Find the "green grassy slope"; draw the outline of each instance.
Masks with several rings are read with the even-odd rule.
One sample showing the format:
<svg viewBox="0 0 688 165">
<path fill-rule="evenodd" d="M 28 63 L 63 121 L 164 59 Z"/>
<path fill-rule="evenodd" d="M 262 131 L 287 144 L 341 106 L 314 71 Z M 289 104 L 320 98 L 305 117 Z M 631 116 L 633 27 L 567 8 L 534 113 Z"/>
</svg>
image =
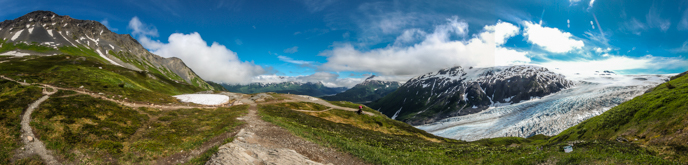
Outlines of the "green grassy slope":
<svg viewBox="0 0 688 165">
<path fill-rule="evenodd" d="M 670 158 L 679 159 L 684 162 L 688 162 L 688 128 L 688 76 L 684 74 L 675 77 L 670 81 L 654 88 L 649 92 L 617 106 L 598 116 L 589 119 L 579 124 L 564 131 L 550 140 L 555 142 L 584 139 L 588 140 L 592 139 L 621 140 L 625 139 L 632 143 L 649 146 L 661 154 L 665 154 Z"/>
<path fill-rule="evenodd" d="M 148 72 L 138 72 L 112 65 L 107 65 L 98 57 L 74 50 L 69 52 L 80 55 L 32 56 L 28 56 L 20 58 L 6 58 L 6 62 L 0 64 L 0 75 L 4 75 L 19 81 L 25 81 L 28 83 L 40 83 L 51 84 L 59 87 L 72 88 L 76 89 L 82 87 L 90 91 L 103 93 L 109 97 L 116 96 L 117 100 L 126 98 L 131 101 L 158 103 L 177 103 L 178 101 L 170 95 L 174 95 L 202 91 L 203 89 L 187 84 L 177 83 L 169 79 L 162 75 Z"/>
<path fill-rule="evenodd" d="M 205 109 L 182 109 L 171 111 L 160 111 L 156 109 L 142 108 L 135 109 L 121 106 L 115 103 L 83 95 L 70 96 L 66 97 L 52 97 L 45 102 L 41 106 L 32 116 L 34 120 L 31 124 L 38 138 L 45 142 L 47 148 L 56 151 L 55 155 L 66 163 L 87 164 L 149 164 L 157 159 L 169 156 L 183 150 L 187 151 L 198 148 L 204 143 L 223 133 L 231 131 L 241 122 L 235 119 L 247 113 L 248 106 L 236 106 L 229 108 Z"/>
<path fill-rule="evenodd" d="M 10 164 L 10 160 L 14 154 L 14 150 L 21 146 L 20 133 L 21 128 L 20 123 L 23 113 L 29 104 L 40 98 L 42 95 L 41 90 L 43 89 L 32 86 L 23 86 L 17 83 L 6 80 L 0 80 L 0 164 Z"/>
<path fill-rule="evenodd" d="M 288 130 L 296 135 L 324 146 L 333 148 L 353 155 L 373 164 L 668 164 L 677 163 L 658 157 L 655 153 L 637 145 L 620 143 L 604 140 L 581 142 L 574 145 L 574 153 L 564 153 L 562 147 L 569 144 L 565 142 L 553 143 L 547 143 L 548 137 L 540 135 L 529 138 L 508 137 L 502 138 L 485 139 L 473 142 L 466 142 L 438 137 L 415 128 L 405 123 L 390 119 L 382 115 L 371 116 L 363 115 L 357 115 L 353 112 L 338 110 L 333 110 L 322 112 L 299 112 L 291 110 L 287 106 L 265 105 L 258 108 L 263 120 L 273 123 Z M 357 105 L 352 103 L 346 103 L 350 105 Z"/>
</svg>

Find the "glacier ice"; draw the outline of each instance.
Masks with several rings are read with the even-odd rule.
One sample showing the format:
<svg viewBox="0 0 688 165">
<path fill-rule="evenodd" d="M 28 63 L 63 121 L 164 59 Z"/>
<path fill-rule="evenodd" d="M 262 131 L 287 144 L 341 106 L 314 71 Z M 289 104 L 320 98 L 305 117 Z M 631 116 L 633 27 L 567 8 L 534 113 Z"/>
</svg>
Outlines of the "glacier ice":
<svg viewBox="0 0 688 165">
<path fill-rule="evenodd" d="M 416 126 L 418 128 L 439 136 L 468 141 L 473 141 L 485 138 L 504 137 L 527 137 L 538 134 L 552 136 L 587 119 L 601 114 L 615 106 L 642 94 L 648 89 L 668 80 L 669 75 L 642 75 L 620 76 L 580 78 L 576 86 L 547 96 L 509 105 L 491 107 L 487 110 L 474 114 L 443 119 L 433 123 Z"/>
</svg>

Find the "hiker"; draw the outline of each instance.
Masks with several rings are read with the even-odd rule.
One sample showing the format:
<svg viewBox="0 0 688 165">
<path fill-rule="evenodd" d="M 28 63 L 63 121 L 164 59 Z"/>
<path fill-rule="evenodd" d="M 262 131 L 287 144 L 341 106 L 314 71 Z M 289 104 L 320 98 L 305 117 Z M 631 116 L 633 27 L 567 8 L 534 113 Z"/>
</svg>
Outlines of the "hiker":
<svg viewBox="0 0 688 165">
<path fill-rule="evenodd" d="M 361 115 L 362 113 L 362 107 L 363 109 L 362 105 L 359 105 L 359 110 L 357 112 L 358 115 Z"/>
</svg>

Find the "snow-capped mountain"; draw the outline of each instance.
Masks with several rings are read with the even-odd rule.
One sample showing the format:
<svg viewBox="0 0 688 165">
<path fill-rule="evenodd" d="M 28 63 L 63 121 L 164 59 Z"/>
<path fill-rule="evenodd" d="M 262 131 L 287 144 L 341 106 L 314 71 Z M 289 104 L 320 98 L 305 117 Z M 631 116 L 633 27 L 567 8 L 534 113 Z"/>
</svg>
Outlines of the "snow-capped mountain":
<svg viewBox="0 0 688 165">
<path fill-rule="evenodd" d="M 466 115 L 478 113 L 491 107 L 497 107 L 545 96 L 573 86 L 574 82 L 567 79 L 562 75 L 551 71 L 543 67 L 522 65 L 515 66 L 480 68 L 470 68 L 466 69 L 459 66 L 419 76 L 409 80 L 394 92 L 368 105 L 392 118 L 416 125 L 430 123 L 449 117 Z"/>
<path fill-rule="evenodd" d="M 417 126 L 417 128 L 425 130 L 433 134 L 444 137 L 472 141 L 487 138 L 512 136 L 527 137 L 538 134 L 542 134 L 550 136 L 555 135 L 566 129 L 595 116 L 599 115 L 613 107 L 640 95 L 659 84 L 669 80 L 669 75 L 635 75 L 629 76 L 617 75 L 610 71 L 603 71 L 588 77 L 574 77 L 578 79 L 576 86 L 544 97 L 510 105 L 492 108 L 478 113 L 448 118 L 429 124 Z"/>
<path fill-rule="evenodd" d="M 333 101 L 348 101 L 358 103 L 362 103 L 374 101 L 379 99 L 385 96 L 394 91 L 402 85 L 398 82 L 394 81 L 387 81 L 375 80 L 375 75 L 369 77 L 363 82 L 358 84 L 342 93 L 339 93 L 333 96 L 326 96 L 321 98 Z"/>
<path fill-rule="evenodd" d="M 252 83 L 244 85 L 238 84 L 221 84 L 224 88 L 231 92 L 251 94 L 254 93 L 272 92 L 279 93 L 286 93 L 302 95 L 308 95 L 317 97 L 322 96 L 329 95 L 333 95 L 344 91 L 348 88 L 342 87 L 334 87 L 334 88 L 325 86 L 322 82 L 295 82 L 291 82 L 269 83 Z"/>
<path fill-rule="evenodd" d="M 0 49 L 0 55 L 22 56 L 27 55 L 50 55 L 61 54 L 65 52 L 81 54 L 101 59 L 105 63 L 119 66 L 138 71 L 147 71 L 160 74 L 171 79 L 208 89 L 213 89 L 178 58 L 164 58 L 149 52 L 137 41 L 128 34 L 117 34 L 109 30 L 102 24 L 96 21 L 75 19 L 68 16 L 61 16 L 49 11 L 34 11 L 16 19 L 0 22 Z"/>
</svg>

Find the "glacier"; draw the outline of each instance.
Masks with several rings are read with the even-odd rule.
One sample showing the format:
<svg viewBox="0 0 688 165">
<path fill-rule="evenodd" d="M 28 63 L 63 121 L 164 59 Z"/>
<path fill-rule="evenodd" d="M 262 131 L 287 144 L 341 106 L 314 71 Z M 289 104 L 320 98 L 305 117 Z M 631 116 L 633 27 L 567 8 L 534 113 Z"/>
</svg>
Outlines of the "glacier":
<svg viewBox="0 0 688 165">
<path fill-rule="evenodd" d="M 447 138 L 469 141 L 473 141 L 485 138 L 506 137 L 527 137 L 538 134 L 552 136 L 587 119 L 601 114 L 615 106 L 642 94 L 649 89 L 668 80 L 670 75 L 600 75 L 587 77 L 583 76 L 567 77 L 577 82 L 575 86 L 546 96 L 508 105 L 493 106 L 478 113 L 447 118 L 428 124 L 414 126 L 430 133 Z"/>
</svg>

